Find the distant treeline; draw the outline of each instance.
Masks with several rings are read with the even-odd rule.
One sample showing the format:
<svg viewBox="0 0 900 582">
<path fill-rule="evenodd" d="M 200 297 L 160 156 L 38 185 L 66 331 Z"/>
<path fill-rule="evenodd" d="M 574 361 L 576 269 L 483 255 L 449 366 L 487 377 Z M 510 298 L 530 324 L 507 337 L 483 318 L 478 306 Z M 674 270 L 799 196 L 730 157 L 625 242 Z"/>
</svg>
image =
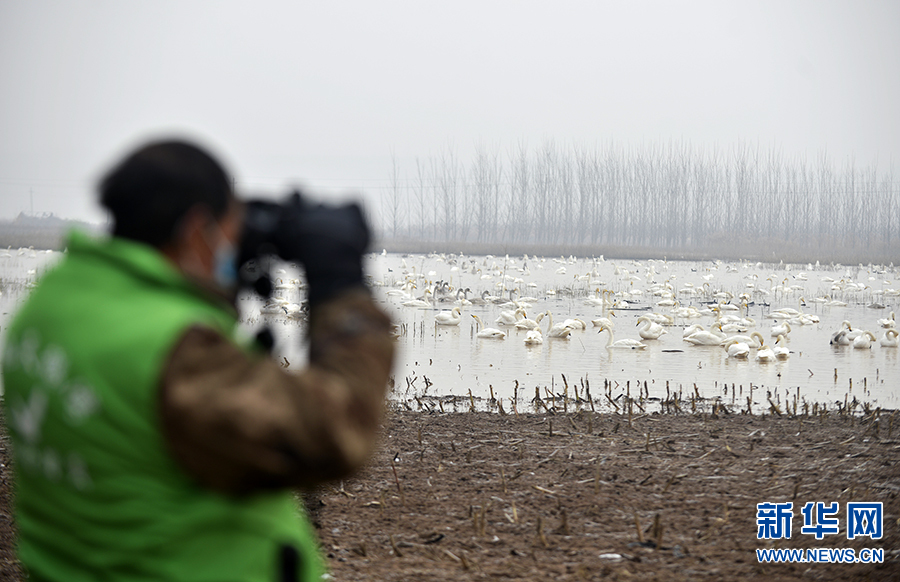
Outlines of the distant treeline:
<svg viewBox="0 0 900 582">
<path fill-rule="evenodd" d="M 388 187 L 382 194 L 378 220 L 383 246 L 396 250 L 477 248 L 485 252 L 520 252 L 528 248 L 544 250 L 543 254 L 608 254 L 633 254 L 778 260 L 900 263 L 900 182 L 894 178 L 893 168 L 861 167 L 850 161 L 839 165 L 822 153 L 814 161 L 740 143 L 729 150 L 699 150 L 681 142 L 640 147 L 561 148 L 549 142 L 535 151 L 522 146 L 504 154 L 481 147 L 467 165 L 451 151 L 417 162 L 416 168 L 400 168 L 395 160 Z"/>
<path fill-rule="evenodd" d="M 81 221 L 62 219 L 51 214 L 39 216 L 32 216 L 22 213 L 15 219 L 11 221 L 0 221 L 0 247 L 24 248 L 31 247 L 44 250 L 64 250 L 65 236 L 71 229 L 78 229 L 91 232 L 97 232 L 101 227 Z"/>
</svg>

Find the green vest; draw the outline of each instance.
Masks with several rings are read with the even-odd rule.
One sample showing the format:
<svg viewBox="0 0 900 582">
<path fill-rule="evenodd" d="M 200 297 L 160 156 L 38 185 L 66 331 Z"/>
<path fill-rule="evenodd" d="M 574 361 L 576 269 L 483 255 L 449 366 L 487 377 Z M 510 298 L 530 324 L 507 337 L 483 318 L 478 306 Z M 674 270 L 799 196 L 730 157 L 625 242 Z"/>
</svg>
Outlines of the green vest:
<svg viewBox="0 0 900 582">
<path fill-rule="evenodd" d="M 287 491 L 232 498 L 200 487 L 169 455 L 161 432 L 159 385 L 166 358 L 188 326 L 201 323 L 231 336 L 237 324 L 233 310 L 194 287 L 155 249 L 123 239 L 94 240 L 76 233 L 69 240 L 67 257 L 40 280 L 10 327 L 3 356 L 4 405 L 13 451 L 20 558 L 34 579 L 73 582 L 94 580 L 281 582 L 284 552 L 299 551 L 297 580 L 319 580 L 323 571 L 314 535 L 295 495 Z"/>
</svg>

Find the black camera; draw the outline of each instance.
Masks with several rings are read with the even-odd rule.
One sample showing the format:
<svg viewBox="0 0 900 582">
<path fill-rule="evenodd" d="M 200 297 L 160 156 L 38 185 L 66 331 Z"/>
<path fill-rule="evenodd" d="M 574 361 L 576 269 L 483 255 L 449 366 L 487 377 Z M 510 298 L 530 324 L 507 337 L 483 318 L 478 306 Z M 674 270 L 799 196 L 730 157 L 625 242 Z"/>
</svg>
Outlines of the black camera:
<svg viewBox="0 0 900 582">
<path fill-rule="evenodd" d="M 281 203 L 264 200 L 252 200 L 246 203 L 244 225 L 238 261 L 241 282 L 244 287 L 251 287 L 264 296 L 270 295 L 272 288 L 268 273 L 269 258 L 277 256 L 286 261 L 300 263 L 305 270 L 308 283 L 310 304 L 326 298 L 342 288 L 353 285 L 363 285 L 361 259 L 370 242 L 370 231 L 359 205 L 354 203 L 334 206 L 309 202 L 296 190 Z"/>
</svg>

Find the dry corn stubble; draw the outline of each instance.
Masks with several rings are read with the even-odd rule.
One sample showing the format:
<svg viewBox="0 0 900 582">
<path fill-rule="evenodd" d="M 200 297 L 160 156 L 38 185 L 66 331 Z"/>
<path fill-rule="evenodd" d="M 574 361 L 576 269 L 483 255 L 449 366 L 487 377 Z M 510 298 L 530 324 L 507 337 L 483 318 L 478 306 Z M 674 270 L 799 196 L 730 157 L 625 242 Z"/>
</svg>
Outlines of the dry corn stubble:
<svg viewBox="0 0 900 582">
<path fill-rule="evenodd" d="M 798 419 L 789 415 L 724 413 L 725 404 L 696 414 L 647 412 L 633 415 L 630 427 L 624 414 L 593 415 L 585 408 L 588 417 L 532 414 L 500 416 L 483 413 L 452 414 L 393 412 L 387 419 L 384 438 L 391 450 L 380 450 L 364 472 L 343 486 L 358 497 L 350 498 L 335 488 L 322 511 L 320 535 L 331 554 L 335 577 L 349 580 L 442 578 L 441 568 L 453 563 L 459 580 L 482 575 L 520 579 L 576 579 L 577 564 L 596 574 L 612 564 L 599 558 L 600 553 L 623 555 L 620 564 L 636 579 L 659 577 L 670 579 L 756 579 L 760 571 L 753 550 L 756 546 L 755 505 L 765 501 L 834 501 L 865 500 L 896 504 L 900 491 L 895 486 L 900 450 L 887 436 L 893 414 L 871 407 L 867 416 L 859 404 L 852 415 L 849 409 L 841 413 L 803 417 L 803 430 L 798 432 Z M 889 579 L 897 563 L 816 570 L 822 579 Z M 400 478 L 405 501 L 395 504 L 381 495 L 387 508 L 375 513 L 362 507 L 364 501 L 396 488 L 394 468 Z M 768 567 L 772 580 L 802 580 L 802 570 Z M 440 532 L 444 537 L 432 546 L 400 542 L 420 537 L 423 532 Z M 449 455 L 420 455 L 419 430 L 425 443 L 438 443 Z M 568 427 L 583 427 L 588 419 L 596 426 L 610 426 L 606 433 L 588 434 Z M 900 547 L 897 530 L 885 527 L 884 547 Z M 388 536 L 376 532 L 391 532 L 403 557 L 396 558 Z M 815 538 L 791 540 L 804 547 L 817 547 Z M 390 461 L 398 451 L 404 465 L 391 468 Z M 368 551 L 365 559 L 356 551 L 363 543 Z M 456 508 L 470 506 L 472 511 L 461 516 Z M 553 418 L 553 438 L 547 423 Z"/>
</svg>

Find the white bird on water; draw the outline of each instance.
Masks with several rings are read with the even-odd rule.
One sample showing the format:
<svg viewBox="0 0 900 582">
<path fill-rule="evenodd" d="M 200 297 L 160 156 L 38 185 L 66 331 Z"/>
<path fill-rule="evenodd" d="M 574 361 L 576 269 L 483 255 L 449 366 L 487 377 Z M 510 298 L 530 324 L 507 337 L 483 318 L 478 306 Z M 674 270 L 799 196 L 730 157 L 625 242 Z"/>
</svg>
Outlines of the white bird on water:
<svg viewBox="0 0 900 582">
<path fill-rule="evenodd" d="M 854 339 L 852 344 L 854 349 L 870 349 L 872 343 L 876 341 L 875 336 L 869 331 L 864 331 L 858 336 Z"/>
<path fill-rule="evenodd" d="M 683 334 L 683 338 L 686 338 L 700 331 L 705 331 L 704 325 L 699 324 L 692 324 L 684 329 Z"/>
<path fill-rule="evenodd" d="M 729 357 L 740 359 L 747 359 L 750 352 L 750 348 L 748 344 L 737 340 L 731 340 L 723 346 Z"/>
<path fill-rule="evenodd" d="M 472 314 L 472 316 L 482 329 L 476 333 L 476 337 L 487 339 L 503 339 L 506 337 L 506 333 L 496 328 L 485 327 L 483 322 L 478 315 Z"/>
<path fill-rule="evenodd" d="M 632 339 L 623 339 L 614 341 L 613 333 L 612 329 L 602 326 L 601 326 L 597 333 L 605 331 L 608 333 L 608 340 L 606 345 L 606 349 L 644 349 L 648 346 L 640 342 L 640 341 Z"/>
<path fill-rule="evenodd" d="M 421 308 L 425 308 L 432 307 L 431 303 L 428 299 L 428 295 L 432 293 L 430 289 L 426 289 L 422 297 L 403 302 L 400 304 L 406 307 Z"/>
<path fill-rule="evenodd" d="M 514 310 L 505 310 L 500 312 L 499 316 L 494 322 L 501 325 L 515 325 L 517 321 L 525 318 L 525 310 L 521 308 Z"/>
<path fill-rule="evenodd" d="M 605 297 L 600 296 L 600 290 L 598 287 L 595 292 L 594 296 L 588 298 L 584 300 L 584 303 L 592 307 L 605 307 Z"/>
<path fill-rule="evenodd" d="M 850 345 L 851 341 L 850 337 L 847 336 L 852 330 L 850 322 L 844 319 L 841 326 L 841 329 L 834 333 L 831 338 L 830 343 L 832 345 Z"/>
<path fill-rule="evenodd" d="M 548 310 L 546 314 L 549 319 L 547 337 L 553 338 L 566 339 L 570 335 L 573 330 L 574 329 L 565 323 L 558 323 L 554 326 L 552 313 Z"/>
<path fill-rule="evenodd" d="M 776 337 L 780 335 L 786 336 L 790 333 L 791 329 L 790 324 L 785 322 L 780 325 L 776 325 L 771 328 L 771 333 L 772 337 Z"/>
<path fill-rule="evenodd" d="M 712 330 L 716 329 L 714 324 L 709 331 L 702 330 L 682 339 L 694 345 L 720 345 L 725 338 L 724 334 L 717 333 Z"/>
<path fill-rule="evenodd" d="M 897 338 L 900 337 L 900 332 L 897 330 L 892 328 L 887 330 L 882 338 L 881 337 L 880 344 L 883 347 L 900 347 L 900 339 Z"/>
<path fill-rule="evenodd" d="M 764 343 L 765 340 L 760 332 L 754 331 L 749 336 L 741 334 L 733 335 L 726 338 L 722 341 L 722 345 L 726 345 L 732 341 L 736 341 L 740 343 L 746 343 L 750 347 L 756 349 L 760 348 Z"/>
<path fill-rule="evenodd" d="M 591 320 L 593 325 L 596 327 L 605 326 L 609 328 L 614 328 L 614 322 L 609 318 L 616 317 L 613 311 L 608 311 L 608 317 L 602 317 Z"/>
<path fill-rule="evenodd" d="M 651 320 L 648 316 L 645 315 L 637 319 L 637 325 L 640 325 L 643 321 L 644 325 L 639 331 L 640 337 L 644 339 L 659 339 L 662 335 L 668 332 L 659 324 Z"/>
<path fill-rule="evenodd" d="M 449 311 L 442 311 L 434 316 L 437 325 L 448 326 L 458 326 L 461 321 L 461 307 L 456 307 Z"/>
<path fill-rule="evenodd" d="M 516 330 L 532 330 L 539 329 L 540 323 L 544 317 L 544 313 L 540 313 L 533 319 L 526 318 L 527 316 L 522 319 L 518 320 L 515 324 Z"/>
<path fill-rule="evenodd" d="M 776 360 L 776 356 L 773 350 L 766 345 L 763 345 L 758 351 L 755 358 L 758 362 L 762 363 L 766 363 L 771 362 Z"/>
<path fill-rule="evenodd" d="M 540 328 L 536 328 L 527 332 L 524 342 L 528 346 L 543 344 L 543 336 Z"/>
<path fill-rule="evenodd" d="M 661 325 L 674 325 L 674 318 L 668 315 L 653 312 L 649 312 L 643 316 L 655 323 Z"/>
<path fill-rule="evenodd" d="M 787 360 L 790 356 L 790 351 L 788 348 L 784 347 L 784 343 L 786 340 L 784 335 L 778 335 L 776 341 L 776 345 L 772 350 L 775 355 L 776 359 L 781 360 Z"/>
<path fill-rule="evenodd" d="M 586 329 L 586 322 L 579 318 L 572 318 L 564 320 L 563 325 L 572 328 L 573 331 L 578 329 L 582 330 Z"/>
</svg>

